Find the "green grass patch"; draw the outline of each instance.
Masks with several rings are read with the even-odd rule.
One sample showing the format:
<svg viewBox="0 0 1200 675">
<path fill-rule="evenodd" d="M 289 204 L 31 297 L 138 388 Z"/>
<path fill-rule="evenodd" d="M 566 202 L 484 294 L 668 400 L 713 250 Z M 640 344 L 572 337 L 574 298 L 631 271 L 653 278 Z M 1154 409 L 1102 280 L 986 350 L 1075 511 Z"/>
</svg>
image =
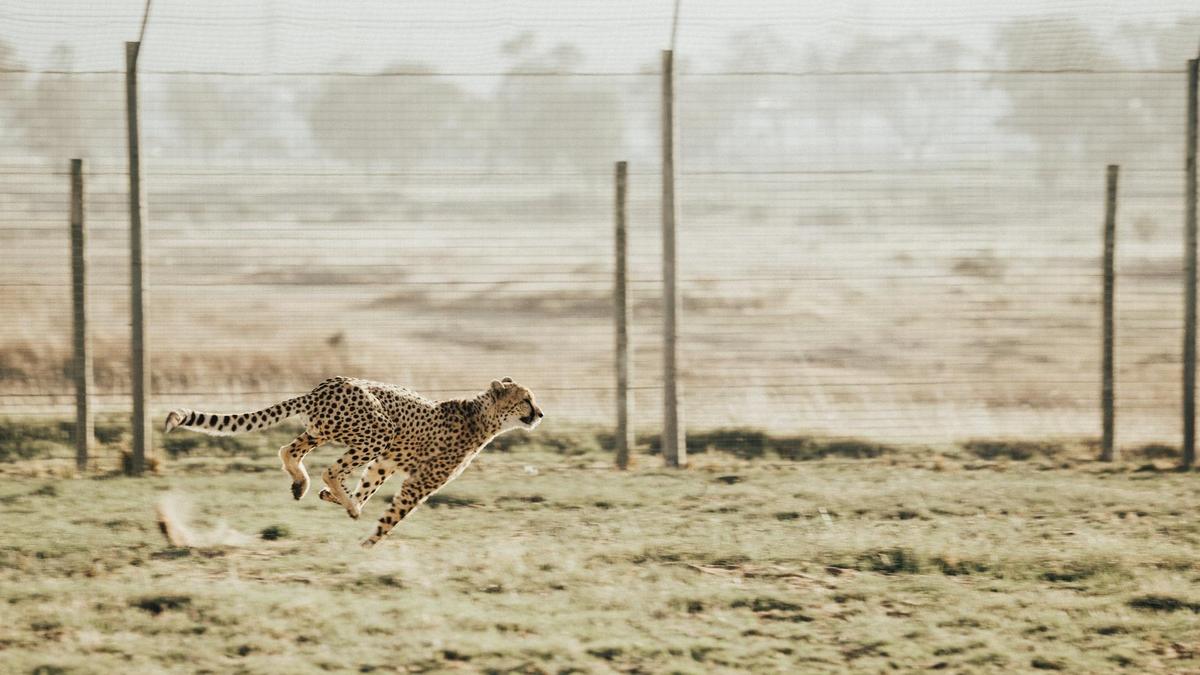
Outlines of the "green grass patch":
<svg viewBox="0 0 1200 675">
<path fill-rule="evenodd" d="M 1121 454 L 1128 458 L 1133 459 L 1155 460 L 1160 459 L 1176 459 L 1180 457 L 1182 453 L 1179 447 L 1161 443 L 1150 443 L 1121 450 Z"/>
<path fill-rule="evenodd" d="M 434 508 L 443 507 L 458 508 L 479 506 L 480 502 L 474 498 L 439 492 L 429 497 L 425 503 L 426 505 Z"/>
<path fill-rule="evenodd" d="M 1125 571 L 1112 561 L 1099 558 L 1088 557 L 1080 559 L 1055 561 L 1046 564 L 1046 569 L 1039 573 L 1038 577 L 1045 581 L 1057 583 L 1074 583 L 1089 580 L 1105 574 L 1121 574 Z"/>
<path fill-rule="evenodd" d="M 140 598 L 132 603 L 132 605 L 153 615 L 158 615 L 164 612 L 183 609 L 191 605 L 191 597 L 184 595 L 157 595 Z"/>
<path fill-rule="evenodd" d="M 1183 610 L 1200 613 L 1200 603 L 1169 595 L 1159 594 L 1147 594 L 1132 598 L 1128 603 L 1130 607 L 1141 610 L 1157 612 L 1175 612 Z"/>
<path fill-rule="evenodd" d="M 1017 461 L 1024 461 L 1036 458 L 1046 458 L 1051 459 L 1063 454 L 1066 448 L 1064 443 L 1055 441 L 1017 440 L 995 439 L 975 439 L 962 443 L 963 449 L 979 458 L 989 460 L 1005 459 Z"/>
<path fill-rule="evenodd" d="M 548 453 L 566 456 L 574 456 L 600 452 L 610 448 L 612 434 L 588 427 L 548 428 L 543 425 L 533 432 L 516 431 L 500 435 L 489 444 L 489 450 L 497 452 Z"/>
<path fill-rule="evenodd" d="M 264 540 L 271 541 L 287 538 L 291 535 L 290 529 L 284 525 L 271 525 L 264 528 L 260 531 L 260 538 Z"/>
<path fill-rule="evenodd" d="M 75 425 L 73 420 L 11 417 L 0 416 L 0 462 L 4 462 L 72 455 L 74 451 L 74 437 Z M 127 435 L 128 423 L 118 419 L 105 416 L 94 420 L 94 438 L 102 446 L 111 446 L 121 443 Z"/>
<path fill-rule="evenodd" d="M 728 428 L 705 431 L 689 431 L 685 441 L 690 454 L 721 452 L 743 459 L 776 458 L 793 461 L 809 461 L 827 458 L 870 459 L 898 452 L 897 447 L 881 443 L 851 438 L 824 438 L 805 435 L 772 435 L 759 430 L 739 428 Z M 638 436 L 638 444 L 645 447 L 651 455 L 661 454 L 661 439 L 656 433 Z"/>
<path fill-rule="evenodd" d="M 755 597 L 747 599 L 739 599 L 732 602 L 730 606 L 734 609 L 744 608 L 748 609 L 766 620 L 802 623 L 813 621 L 813 617 L 803 611 L 804 609 L 801 605 L 773 597 Z"/>
<path fill-rule="evenodd" d="M 250 436 L 219 436 L 195 433 L 185 431 L 166 435 L 162 438 L 160 446 L 171 458 L 176 459 L 194 454 L 210 456 L 248 456 L 257 453 L 262 445 L 261 441 Z"/>
<path fill-rule="evenodd" d="M 896 547 L 884 549 L 864 551 L 858 558 L 858 568 L 886 574 L 898 574 L 902 573 L 913 574 L 919 573 L 924 566 L 919 556 L 911 548 Z"/>
</svg>

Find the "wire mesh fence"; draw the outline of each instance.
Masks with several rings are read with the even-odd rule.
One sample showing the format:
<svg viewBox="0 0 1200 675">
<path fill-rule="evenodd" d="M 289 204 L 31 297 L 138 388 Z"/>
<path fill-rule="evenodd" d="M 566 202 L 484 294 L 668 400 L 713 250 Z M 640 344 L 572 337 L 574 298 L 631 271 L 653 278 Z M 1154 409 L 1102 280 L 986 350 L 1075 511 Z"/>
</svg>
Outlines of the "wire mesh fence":
<svg viewBox="0 0 1200 675">
<path fill-rule="evenodd" d="M 748 427 L 925 443 L 984 436 L 1099 435 L 1104 165 L 1121 164 L 1117 235 L 1116 391 L 1118 443 L 1176 439 L 1180 433 L 1185 61 L 1194 58 L 1200 18 L 1164 9 L 1117 28 L 1080 19 L 966 12 L 962 39 L 951 37 L 956 21 L 912 14 L 893 26 L 874 14 L 854 19 L 831 35 L 814 31 L 812 18 L 779 7 L 726 25 L 717 9 L 681 22 L 678 89 L 682 392 L 687 428 Z M 179 405 L 246 410 L 297 393 L 336 373 L 397 382 L 436 397 L 463 396 L 506 374 L 536 390 L 548 415 L 566 422 L 613 424 L 613 161 L 628 159 L 634 427 L 657 430 L 661 413 L 661 244 L 659 232 L 659 24 L 595 10 L 580 17 L 601 46 L 553 39 L 559 19 L 527 26 L 453 17 L 408 23 L 373 7 L 326 30 L 309 55 L 299 34 L 317 39 L 320 20 L 305 7 L 272 5 L 267 15 L 245 15 L 238 5 L 188 29 L 191 47 L 175 53 L 162 44 L 196 18 L 180 5 L 152 18 L 141 66 L 144 186 L 148 209 L 149 322 L 155 414 Z M 72 409 L 67 159 L 87 158 L 90 291 L 98 408 L 115 412 L 129 409 L 128 229 L 123 69 L 98 43 L 84 42 L 76 51 L 18 37 L 16 31 L 52 21 L 32 4 L 0 14 L 0 108 L 7 119 L 0 170 L 0 303 L 15 320 L 0 327 L 0 405 L 5 415 L 69 416 Z M 383 30 L 421 37 L 425 60 L 408 53 L 366 66 L 331 56 L 338 46 L 350 56 L 356 34 L 372 45 Z M 245 38 L 241 61 L 198 44 L 208 25 L 225 45 L 235 23 Z M 464 53 L 428 43 L 437 31 L 492 43 Z M 1087 18 L 1091 2 L 1061 8 Z"/>
</svg>

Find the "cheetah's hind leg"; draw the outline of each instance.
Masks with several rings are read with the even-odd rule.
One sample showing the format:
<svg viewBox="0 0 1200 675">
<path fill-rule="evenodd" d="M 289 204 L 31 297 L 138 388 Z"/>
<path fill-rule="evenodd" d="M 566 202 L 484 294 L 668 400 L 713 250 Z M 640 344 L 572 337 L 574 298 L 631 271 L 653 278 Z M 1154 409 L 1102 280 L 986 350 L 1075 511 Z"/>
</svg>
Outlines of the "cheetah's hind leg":
<svg viewBox="0 0 1200 675">
<path fill-rule="evenodd" d="M 320 492 L 320 499 L 341 505 L 352 519 L 357 519 L 360 514 L 360 508 L 347 493 L 343 482 L 348 475 L 369 463 L 382 453 L 382 448 L 352 447 L 334 464 L 328 467 L 323 475 L 323 481 L 327 487 Z"/>
<path fill-rule="evenodd" d="M 324 439 L 317 438 L 305 431 L 297 437 L 293 442 L 280 448 L 279 455 L 284 469 L 292 479 L 292 492 L 294 499 L 299 500 L 306 494 L 310 483 L 308 474 L 303 462 L 304 457 L 315 448 L 325 443 Z"/>
<path fill-rule="evenodd" d="M 378 489 L 398 468 L 398 462 L 381 458 L 367 463 L 354 490 L 346 492 L 357 506 L 360 512 L 363 506 Z M 327 486 L 319 490 L 319 498 L 332 504 L 341 505 Z"/>
</svg>

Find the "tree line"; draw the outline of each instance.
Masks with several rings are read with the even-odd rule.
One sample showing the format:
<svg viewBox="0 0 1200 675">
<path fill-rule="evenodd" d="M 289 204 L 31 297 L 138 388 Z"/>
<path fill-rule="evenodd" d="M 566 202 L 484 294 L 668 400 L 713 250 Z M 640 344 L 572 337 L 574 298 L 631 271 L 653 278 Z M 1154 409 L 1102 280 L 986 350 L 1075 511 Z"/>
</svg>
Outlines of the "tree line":
<svg viewBox="0 0 1200 675">
<path fill-rule="evenodd" d="M 919 35 L 857 36 L 832 52 L 793 44 L 768 27 L 731 33 L 722 56 L 694 72 L 686 55 L 680 55 L 678 93 L 681 157 L 692 167 L 768 168 L 790 166 L 856 167 L 884 159 L 900 165 L 959 161 L 1029 159 L 1049 181 L 1065 167 L 1111 163 L 1171 166 L 1178 160 L 1183 100 L 1182 77 L 1121 72 L 1154 69 L 1182 69 L 1184 59 L 1195 55 L 1200 16 L 1170 25 L 1127 26 L 1113 35 L 1101 35 L 1073 18 L 1016 19 L 999 27 L 987 49 L 972 48 L 953 38 Z M 657 153 L 659 103 L 658 54 L 644 61 L 640 75 L 584 76 L 585 58 L 573 45 L 543 44 L 528 33 L 505 43 L 497 55 L 498 73 L 467 82 L 420 63 L 392 63 L 373 76 L 249 77 L 147 74 L 143 78 L 143 141 L 150 158 L 180 162 L 274 164 L 284 161 L 320 161 L 367 167 L 591 170 L 622 157 L 652 163 Z M 120 159 L 124 151 L 124 82 L 120 75 L 56 74 L 81 69 L 65 44 L 52 53 L 47 73 L 0 73 L 6 94 L 0 100 L 0 140 L 9 155 L 57 161 L 68 156 Z M 0 63 L 21 71 L 13 50 L 0 41 Z M 1100 71 L 1108 74 L 1044 74 L 1049 70 Z"/>
</svg>

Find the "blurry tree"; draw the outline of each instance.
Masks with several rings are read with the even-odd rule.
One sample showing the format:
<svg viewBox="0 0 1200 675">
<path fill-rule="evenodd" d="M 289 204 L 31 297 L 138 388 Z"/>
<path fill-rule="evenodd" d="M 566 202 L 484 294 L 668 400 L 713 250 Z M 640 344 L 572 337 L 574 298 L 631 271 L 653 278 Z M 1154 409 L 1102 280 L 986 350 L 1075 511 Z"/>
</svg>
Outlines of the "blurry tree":
<svg viewBox="0 0 1200 675">
<path fill-rule="evenodd" d="M 47 160 L 61 161 L 74 156 L 97 160 L 110 160 L 120 156 L 125 142 L 123 84 L 118 75 L 73 74 L 74 56 L 70 47 L 58 44 L 52 52 L 48 72 L 39 74 L 24 90 L 24 94 L 10 113 L 13 127 L 18 130 L 24 147 Z"/>
<path fill-rule="evenodd" d="M 163 93 L 161 116 L 146 116 L 146 133 L 160 155 L 194 160 L 237 159 L 249 161 L 266 158 L 280 158 L 289 154 L 287 131 L 280 122 L 282 107 L 273 98 L 273 89 L 256 84 L 252 86 L 239 86 L 228 81 L 200 76 L 171 76 Z"/>
<path fill-rule="evenodd" d="M 4 41 L 0 39 L 0 70 L 7 71 L 14 71 L 21 70 L 24 66 L 17 55 L 16 50 Z"/>
<path fill-rule="evenodd" d="M 1131 90 L 1127 107 L 1139 117 L 1140 124 L 1152 138 L 1148 147 L 1143 148 L 1146 161 L 1169 164 L 1180 160 L 1181 151 L 1178 145 L 1184 120 L 1185 94 L 1181 77 L 1168 75 L 1138 78 Z M 1123 27 L 1122 33 L 1142 57 L 1134 66 L 1170 70 L 1182 70 L 1188 60 L 1200 56 L 1200 15 L 1184 18 L 1168 26 L 1157 25 L 1129 26 Z"/>
<path fill-rule="evenodd" d="M 992 77 L 989 85 L 1005 93 L 1009 108 L 999 122 L 1001 129 L 1026 137 L 1034 143 L 1041 178 L 1052 181 L 1065 170 L 1092 170 L 1105 164 L 1160 165 L 1177 159 L 1183 94 L 1178 77 L 1137 74 L 1034 75 L 1008 74 Z M 1001 27 L 997 34 L 997 50 L 1005 68 L 1021 70 L 1081 69 L 1107 71 L 1150 65 L 1125 61 L 1113 46 L 1075 18 L 1017 19 Z"/>
<path fill-rule="evenodd" d="M 690 70 L 686 61 L 676 62 L 677 120 L 680 131 L 680 152 L 686 163 L 693 166 L 716 167 L 749 163 L 766 164 L 781 164 L 798 149 L 794 145 L 799 136 L 796 132 L 798 98 L 794 79 L 770 73 L 784 72 L 796 68 L 796 59 L 788 43 L 769 27 L 755 27 L 736 31 L 727 38 L 725 56 L 718 69 L 732 74 L 687 76 Z M 657 101 L 653 112 L 657 117 L 659 106 Z"/>
<path fill-rule="evenodd" d="M 799 49 L 768 26 L 737 30 L 729 36 L 725 56 L 716 67 L 720 74 L 691 71 L 686 62 L 677 63 L 678 119 L 683 162 L 692 167 L 765 166 L 794 166 L 799 157 L 806 163 L 828 166 L 869 161 L 873 156 L 902 154 L 920 161 L 945 133 L 946 120 L 956 113 L 943 76 L 795 77 L 794 72 L 924 70 L 959 68 L 972 54 L 957 41 L 917 35 L 888 38 L 861 35 L 839 54 Z M 649 128 L 657 130 L 659 109 L 657 83 L 638 99 Z"/>
<path fill-rule="evenodd" d="M 963 81 L 948 81 L 945 75 L 911 74 L 912 71 L 950 70 L 962 67 L 970 52 L 957 40 L 914 34 L 888 38 L 865 35 L 859 36 L 837 60 L 836 69 L 850 72 L 877 71 L 911 71 L 904 74 L 860 76 L 853 79 L 853 88 L 843 91 L 843 96 L 832 100 L 821 111 L 827 116 L 874 117 L 884 121 L 907 160 L 923 160 L 933 144 L 945 135 L 948 119 L 957 113 L 950 96 L 963 86 Z"/>
<path fill-rule="evenodd" d="M 326 77 L 303 105 L 314 141 L 327 156 L 357 164 L 378 165 L 404 164 L 414 166 L 441 166 L 454 165 L 477 155 L 481 135 L 475 101 L 453 82 L 437 77 L 435 70 L 419 65 L 397 64 L 383 70 L 378 76 L 352 77 Z"/>
<path fill-rule="evenodd" d="M 1197 57 L 1200 53 L 1200 13 L 1194 16 L 1182 17 L 1173 24 L 1165 26 L 1157 23 L 1147 24 L 1133 24 L 1122 26 L 1121 32 L 1134 46 L 1134 51 L 1140 58 L 1139 65 L 1162 68 L 1181 68 L 1186 60 Z"/>
<path fill-rule="evenodd" d="M 0 119 L 5 120 L 5 124 L 0 124 L 0 147 L 13 150 L 21 140 L 23 135 L 22 124 L 17 119 L 17 114 L 21 100 L 26 96 L 26 74 L 22 71 L 25 67 L 18 57 L 15 50 L 0 39 L 0 91 L 8 92 L 0 98 Z"/>
<path fill-rule="evenodd" d="M 725 56 L 716 66 L 719 75 L 708 68 L 700 70 L 686 53 L 675 54 L 676 120 L 679 132 L 677 140 L 681 163 L 690 168 L 725 168 L 747 162 L 760 166 L 784 161 L 793 155 L 802 136 L 795 133 L 798 126 L 795 105 L 794 87 L 787 87 L 787 76 L 749 74 L 786 71 L 793 66 L 792 55 L 787 44 L 770 27 L 756 27 L 735 31 L 727 40 Z M 626 149 L 637 160 L 658 163 L 661 134 L 661 60 L 658 56 L 647 60 L 638 68 L 639 76 L 624 82 L 622 93 L 627 117 L 636 121 L 627 131 Z"/>
<path fill-rule="evenodd" d="M 502 46 L 502 54 L 511 62 L 488 107 L 492 112 L 487 144 L 489 165 L 497 166 L 512 165 L 540 169 L 597 169 L 602 172 L 622 154 L 624 111 L 615 85 L 599 78 L 565 75 L 581 68 L 583 56 L 575 46 L 561 44 L 545 51 L 538 51 L 535 36 L 526 33 Z"/>
</svg>

